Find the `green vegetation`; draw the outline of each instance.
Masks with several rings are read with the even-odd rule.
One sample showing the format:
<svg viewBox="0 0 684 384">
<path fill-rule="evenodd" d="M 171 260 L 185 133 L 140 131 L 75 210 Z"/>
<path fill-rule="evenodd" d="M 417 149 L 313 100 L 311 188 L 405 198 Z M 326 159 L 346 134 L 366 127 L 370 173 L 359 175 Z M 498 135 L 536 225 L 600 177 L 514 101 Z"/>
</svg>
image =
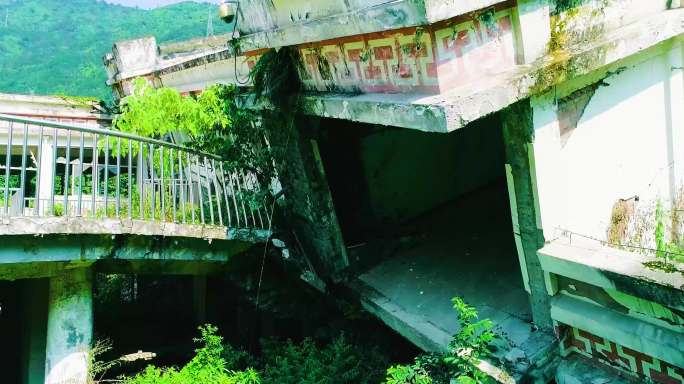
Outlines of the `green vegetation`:
<svg viewBox="0 0 684 384">
<path fill-rule="evenodd" d="M 120 108 L 122 113 L 115 121 L 115 127 L 122 131 L 145 137 L 162 138 L 171 133 L 180 133 L 189 135 L 191 141 L 197 141 L 206 133 L 213 131 L 215 127 L 221 131 L 231 123 L 228 116 L 224 114 L 221 108 L 221 102 L 216 91 L 216 86 L 209 89 L 196 98 L 182 96 L 176 89 L 163 87 L 156 89 L 148 85 L 144 79 L 138 77 L 135 81 L 133 94 L 125 98 Z M 220 136 L 219 140 L 223 141 L 228 139 Z"/>
<path fill-rule="evenodd" d="M 160 368 L 151 365 L 139 374 L 123 379 L 123 384 L 184 384 L 197 383 L 220 384 L 378 384 L 383 378 L 383 367 L 387 363 L 377 350 L 369 350 L 350 344 L 342 334 L 328 345 L 320 346 L 310 339 L 306 339 L 299 343 L 288 341 L 265 341 L 262 347 L 262 359 L 256 358 L 244 352 L 223 345 L 221 336 L 216 335 L 217 328 L 207 325 L 200 328 L 201 338 L 194 340 L 201 344 L 193 359 L 180 369 L 172 367 Z"/>
<path fill-rule="evenodd" d="M 473 307 L 464 302 L 461 298 L 456 297 L 452 299 L 453 307 L 458 314 L 459 331 L 454 335 L 449 345 L 449 352 L 445 354 L 422 355 L 416 358 L 413 364 L 392 366 L 387 371 L 387 384 L 449 384 L 455 382 L 461 384 L 477 384 L 485 382 L 487 376 L 477 368 L 479 361 L 490 356 L 493 348 L 492 344 L 498 336 L 493 332 L 494 323 L 488 319 L 478 320 L 478 313 Z"/>
<path fill-rule="evenodd" d="M 142 136 L 163 139 L 170 135 L 178 137 L 186 145 L 198 150 L 221 156 L 227 163 L 225 171 L 236 170 L 255 174 L 261 185 L 260 192 L 252 191 L 242 191 L 244 199 L 249 202 L 251 209 L 259 209 L 267 197 L 269 186 L 275 176 L 272 149 L 267 143 L 266 127 L 260 123 L 257 113 L 241 105 L 241 90 L 234 86 L 215 85 L 207 89 L 198 96 L 181 96 L 177 90 L 163 87 L 155 89 L 148 85 L 144 79 L 136 79 L 134 93 L 124 99 L 120 107 L 121 113 L 114 123 L 114 127 L 122 131 Z M 128 148 L 127 140 L 122 140 L 122 148 Z M 170 171 L 170 165 L 165 163 L 164 167 Z"/>
<path fill-rule="evenodd" d="M 0 92 L 33 94 L 65 94 L 95 97 L 101 99 L 110 99 L 111 91 L 105 83 L 107 77 L 102 62 L 103 55 L 111 51 L 112 44 L 116 41 L 152 35 L 156 36 L 159 42 L 177 41 L 205 35 L 208 16 L 211 12 L 215 26 L 225 25 L 218 20 L 213 5 L 187 2 L 148 11 L 115 5 L 93 0 L 0 0 L 0 12 L 3 17 L 0 23 Z M 3 23 L 6 12 L 8 16 L 7 26 Z"/>
<path fill-rule="evenodd" d="M 351 342 L 342 333 L 327 344 L 320 344 L 309 337 L 300 342 L 276 340 L 262 340 L 261 353 L 258 357 L 224 344 L 221 336 L 217 336 L 217 328 L 209 325 L 200 327 L 201 337 L 194 340 L 201 345 L 190 362 L 180 368 L 170 367 L 162 368 L 151 365 L 133 376 L 121 378 L 124 384 L 188 384 L 192 383 L 239 384 L 371 384 L 379 383 L 394 384 L 476 384 L 486 382 L 486 375 L 477 368 L 479 361 L 490 356 L 493 342 L 497 337 L 493 331 L 493 323 L 489 320 L 477 320 L 477 311 L 459 298 L 453 298 L 453 307 L 458 312 L 459 332 L 453 336 L 448 353 L 423 355 L 416 357 L 413 363 L 408 365 L 394 365 L 385 370 L 389 363 L 387 356 L 378 349 Z"/>
<path fill-rule="evenodd" d="M 315 384 L 319 383 L 332 384 L 376 384 L 382 381 L 385 368 L 388 363 L 380 352 L 375 348 L 368 349 L 358 345 L 351 344 L 344 335 L 340 335 L 326 346 L 319 346 L 311 339 L 306 339 L 300 343 L 271 341 L 264 342 L 262 348 L 263 355 L 262 364 L 262 384 Z"/>
<path fill-rule="evenodd" d="M 656 247 L 656 257 L 683 262 L 684 262 L 684 247 L 682 244 L 682 239 L 677 238 L 674 233 L 669 241 L 666 238 L 666 228 L 665 219 L 671 220 L 673 224 L 677 224 L 672 215 L 676 214 L 675 210 L 669 213 L 665 212 L 659 199 L 656 203 L 655 216 L 655 227 L 654 236 Z"/>
<path fill-rule="evenodd" d="M 195 383 L 218 384 L 257 384 L 261 382 L 257 373 L 254 369 L 249 368 L 243 371 L 230 370 L 226 361 L 223 357 L 224 349 L 222 342 L 222 337 L 216 334 L 217 328 L 208 325 L 200 328 L 201 338 L 195 340 L 203 345 L 196 351 L 196 355 L 189 363 L 179 369 L 173 367 L 165 368 L 158 368 L 154 366 L 149 366 L 141 373 L 123 380 L 124 384 L 188 384 Z"/>
</svg>

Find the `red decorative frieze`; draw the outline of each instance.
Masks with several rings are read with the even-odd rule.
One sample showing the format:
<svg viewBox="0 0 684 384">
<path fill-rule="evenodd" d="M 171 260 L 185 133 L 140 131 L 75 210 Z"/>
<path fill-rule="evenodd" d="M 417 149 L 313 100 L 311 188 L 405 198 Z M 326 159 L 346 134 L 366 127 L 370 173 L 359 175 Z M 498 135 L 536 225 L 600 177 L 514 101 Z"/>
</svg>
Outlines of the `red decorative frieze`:
<svg viewBox="0 0 684 384">
<path fill-rule="evenodd" d="M 591 359 L 610 366 L 633 376 L 641 378 L 649 378 L 657 383 L 666 384 L 684 384 L 684 369 L 629 348 L 577 328 L 561 324 L 556 330 L 561 340 L 561 355 L 566 356 L 572 353 L 577 353 Z"/>
<path fill-rule="evenodd" d="M 437 93 L 468 84 L 489 74 L 515 65 L 515 49 L 512 24 L 512 8 L 501 8 L 482 14 L 474 14 L 469 17 L 461 17 L 426 27 L 412 28 L 348 37 L 309 44 L 300 47 L 304 69 L 301 75 L 306 89 L 317 91 L 332 91 L 368 93 L 385 92 L 397 93 L 402 92 Z"/>
</svg>

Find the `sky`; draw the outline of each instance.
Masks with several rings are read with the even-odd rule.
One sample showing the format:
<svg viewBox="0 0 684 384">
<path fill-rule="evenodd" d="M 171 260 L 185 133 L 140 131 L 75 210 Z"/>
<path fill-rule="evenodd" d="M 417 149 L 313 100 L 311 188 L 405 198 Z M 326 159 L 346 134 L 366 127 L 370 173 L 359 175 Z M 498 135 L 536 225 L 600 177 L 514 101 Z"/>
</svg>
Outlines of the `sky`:
<svg viewBox="0 0 684 384">
<path fill-rule="evenodd" d="M 109 3 L 117 4 L 134 7 L 149 9 L 167 5 L 181 2 L 190 0 L 104 0 Z M 191 0 L 196 2 L 213 3 L 219 4 L 221 0 Z"/>
</svg>

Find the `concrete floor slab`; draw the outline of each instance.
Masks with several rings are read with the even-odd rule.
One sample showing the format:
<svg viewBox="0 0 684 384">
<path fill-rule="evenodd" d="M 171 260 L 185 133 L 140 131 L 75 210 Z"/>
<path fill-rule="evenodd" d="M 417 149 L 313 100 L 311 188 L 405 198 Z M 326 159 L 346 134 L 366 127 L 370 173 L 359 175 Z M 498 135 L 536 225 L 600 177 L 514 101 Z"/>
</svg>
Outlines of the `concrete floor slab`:
<svg viewBox="0 0 684 384">
<path fill-rule="evenodd" d="M 450 301 L 452 297 L 459 296 L 477 309 L 481 318 L 489 318 L 495 323 L 499 334 L 503 336 L 503 343 L 496 356 L 503 362 L 507 360 L 520 369 L 525 370 L 535 365 L 535 359 L 542 359 L 547 351 L 554 343 L 554 337 L 537 329 L 532 323 L 528 294 L 524 289 L 513 237 L 508 206 L 500 186 L 494 186 L 458 200 L 411 224 L 421 232 L 410 245 L 403 247 L 391 257 L 359 276 L 357 288 L 361 285 L 362 296 L 371 312 L 380 313 L 383 320 L 409 339 L 413 336 L 421 348 L 432 350 L 444 350 L 452 334 L 458 331 L 457 318 Z M 524 373 L 513 371 L 513 377 Z"/>
</svg>

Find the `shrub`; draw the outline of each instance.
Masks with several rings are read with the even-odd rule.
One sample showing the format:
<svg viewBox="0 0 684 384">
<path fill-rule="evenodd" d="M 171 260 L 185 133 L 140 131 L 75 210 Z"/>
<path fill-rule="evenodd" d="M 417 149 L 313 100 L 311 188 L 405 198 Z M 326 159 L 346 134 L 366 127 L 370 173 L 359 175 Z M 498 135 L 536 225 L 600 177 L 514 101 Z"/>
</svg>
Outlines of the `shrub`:
<svg viewBox="0 0 684 384">
<path fill-rule="evenodd" d="M 455 382 L 461 384 L 476 384 L 485 382 L 487 376 L 477 368 L 479 361 L 491 355 L 494 340 L 498 337 L 493 330 L 494 325 L 490 319 L 478 320 L 477 310 L 456 296 L 452 301 L 453 307 L 458 314 L 459 330 L 453 337 L 449 345 L 449 352 L 441 355 L 437 354 L 424 355 L 416 358 L 413 364 L 392 366 L 386 372 L 386 384 L 447 384 Z"/>
<path fill-rule="evenodd" d="M 258 373 L 250 368 L 243 371 L 233 371 L 228 369 L 226 361 L 222 357 L 224 350 L 222 343 L 222 337 L 216 334 L 218 328 L 207 325 L 199 328 L 202 337 L 194 340 L 202 345 L 196 352 L 196 354 L 190 362 L 180 369 L 174 367 L 166 368 L 160 368 L 150 365 L 142 372 L 132 377 L 123 379 L 124 384 L 194 384 L 198 383 L 207 384 L 257 384 L 261 382 Z"/>
<path fill-rule="evenodd" d="M 263 348 L 264 361 L 263 384 L 358 384 L 375 384 L 382 381 L 384 370 L 377 367 L 387 367 L 387 362 L 381 354 L 375 349 L 367 350 L 360 346 L 349 343 L 344 335 L 340 335 L 329 344 L 321 348 L 311 339 L 306 339 L 298 344 L 288 340 L 286 343 L 269 341 L 264 343 Z"/>
</svg>

